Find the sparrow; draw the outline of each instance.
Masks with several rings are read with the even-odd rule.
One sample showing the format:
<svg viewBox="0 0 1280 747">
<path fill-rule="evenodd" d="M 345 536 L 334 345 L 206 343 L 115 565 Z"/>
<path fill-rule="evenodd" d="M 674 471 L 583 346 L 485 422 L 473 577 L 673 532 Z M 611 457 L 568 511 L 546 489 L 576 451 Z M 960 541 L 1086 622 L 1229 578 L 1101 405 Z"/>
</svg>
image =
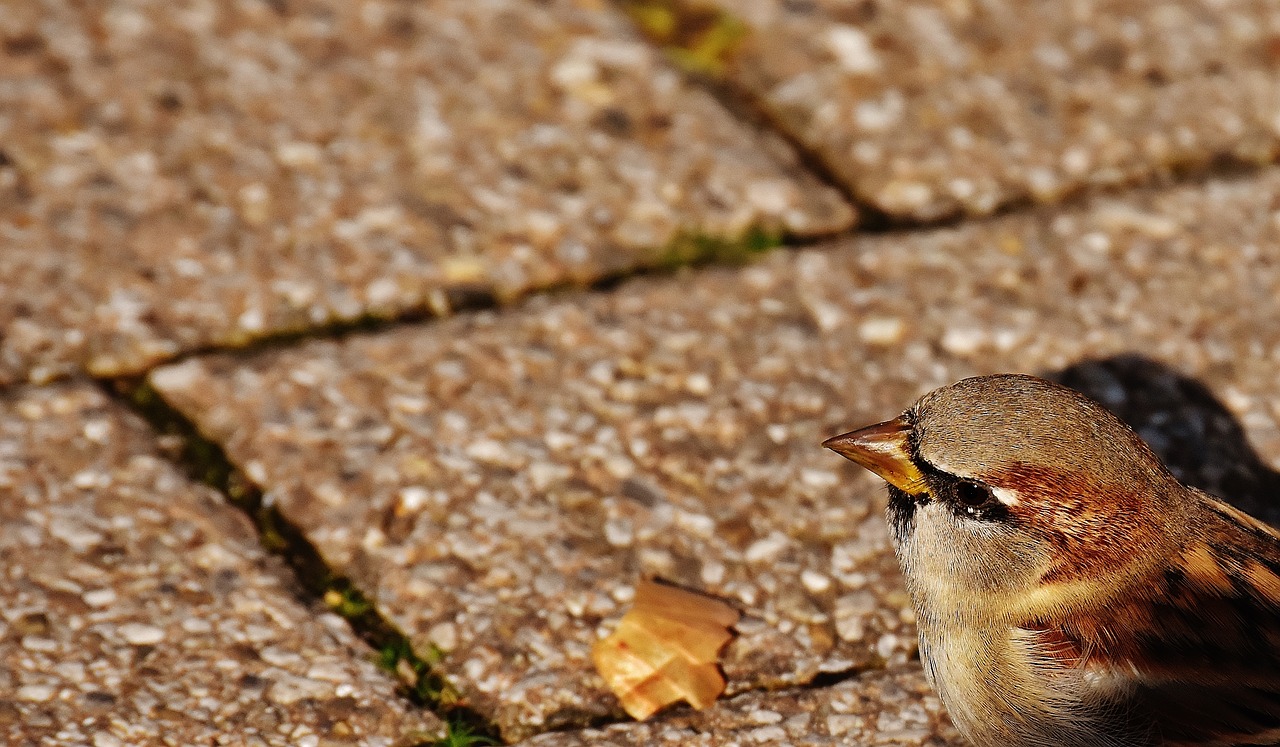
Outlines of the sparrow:
<svg viewBox="0 0 1280 747">
<path fill-rule="evenodd" d="M 928 393 L 897 418 L 828 439 L 823 445 L 877 474 L 889 484 L 887 515 L 892 541 L 916 613 L 922 666 L 959 731 L 977 747 L 1102 747 L 1280 745 L 1280 537 L 1274 529 L 1212 496 L 1178 482 L 1134 431 L 1095 402 L 1068 388 L 1031 376 L 1007 374 L 966 379 Z"/>
</svg>

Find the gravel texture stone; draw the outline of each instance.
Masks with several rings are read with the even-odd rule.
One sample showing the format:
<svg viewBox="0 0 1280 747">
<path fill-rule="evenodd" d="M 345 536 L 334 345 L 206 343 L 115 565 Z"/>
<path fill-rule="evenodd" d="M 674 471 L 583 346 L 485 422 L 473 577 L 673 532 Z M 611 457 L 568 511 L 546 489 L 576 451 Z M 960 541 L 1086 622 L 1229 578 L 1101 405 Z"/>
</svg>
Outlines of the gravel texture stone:
<svg viewBox="0 0 1280 747">
<path fill-rule="evenodd" d="M 919 667 L 897 667 L 891 670 L 870 672 L 829 687 L 766 693 L 753 692 L 722 702 L 701 713 L 683 709 L 647 722 L 619 724 L 604 728 L 543 735 L 521 743 L 530 747 L 613 747 L 677 745 L 695 747 L 744 747 L 748 745 L 789 745 L 793 747 L 822 747 L 841 745 L 916 747 L 962 747 L 966 744 L 950 724 L 940 701 L 932 692 Z"/>
<path fill-rule="evenodd" d="M 624 612 L 636 577 L 649 573 L 724 597 L 744 611 L 739 637 L 724 653 L 730 691 L 804 684 L 820 673 L 903 663 L 914 653 L 914 625 L 882 520 L 883 487 L 869 475 L 817 446 L 825 437 L 895 415 L 921 393 L 967 375 L 1005 370 L 1043 372 L 1132 351 L 1205 383 L 1244 429 L 1266 466 L 1280 461 L 1280 402 L 1274 390 L 1280 343 L 1280 169 L 1251 176 L 1094 199 L 1067 212 L 1040 211 L 923 232 L 867 237 L 801 251 L 778 251 L 743 269 L 717 268 L 631 282 L 610 294 L 533 298 L 522 307 L 240 357 L 209 356 L 158 369 L 150 381 L 217 441 L 340 571 L 353 577 L 417 643 L 447 650 L 444 666 L 473 703 L 513 738 L 618 712 L 589 663 L 588 649 Z M 1098 376 L 1116 407 L 1127 395 Z"/>
<path fill-rule="evenodd" d="M 898 219 L 927 220 L 963 213 L 980 215 L 1017 201 L 1052 202 L 1085 186 L 1131 182 L 1171 170 L 1201 166 L 1219 158 L 1269 163 L 1280 150 L 1280 7 L 1271 1 L 1211 2 L 1200 0 L 1075 0 L 1032 4 L 1011 0 L 911 0 L 907 2 L 821 0 L 675 0 L 689 10 L 721 9 L 750 30 L 731 62 L 728 76 L 784 128 L 819 156 L 856 197 Z"/>
<path fill-rule="evenodd" d="M 740 124 L 706 93 L 683 82 L 607 3 L 587 0 L 401 3 L 376 1 L 134 0 L 110 3 L 0 2 L 0 364 L 0 382 L 44 381 L 83 369 L 102 377 L 133 372 L 185 351 L 345 321 L 423 310 L 443 314 L 463 295 L 480 292 L 507 299 L 533 287 L 582 282 L 664 261 L 681 237 L 708 237 L 731 243 L 754 231 L 809 236 L 847 228 L 853 213 L 840 196 L 804 173 L 781 141 Z"/>
<path fill-rule="evenodd" d="M 90 386 L 71 385 L 10 392 L 0 403 L 0 643 L 0 742 L 10 745 L 92 745 L 102 747 L 149 744 L 392 745 L 440 733 L 437 718 L 414 711 L 394 692 L 392 679 L 372 664 L 372 651 L 355 639 L 342 618 L 301 605 L 292 586 L 279 580 L 289 572 L 258 549 L 253 526 L 212 491 L 191 483 L 160 456 L 146 426 Z"/>
</svg>

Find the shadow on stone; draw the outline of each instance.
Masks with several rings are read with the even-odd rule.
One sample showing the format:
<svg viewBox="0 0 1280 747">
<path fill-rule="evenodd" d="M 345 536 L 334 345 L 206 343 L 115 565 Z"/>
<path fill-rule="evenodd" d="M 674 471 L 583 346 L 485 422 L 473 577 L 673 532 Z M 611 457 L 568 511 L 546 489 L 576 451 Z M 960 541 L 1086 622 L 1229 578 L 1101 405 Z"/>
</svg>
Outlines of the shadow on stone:
<svg viewBox="0 0 1280 747">
<path fill-rule="evenodd" d="M 1099 360 L 1082 362 L 1045 376 L 1093 398 L 1134 428 L 1181 481 L 1221 497 L 1239 508 L 1274 525 L 1280 525 L 1280 473 L 1275 472 L 1251 449 L 1242 426 L 1203 384 L 1167 366 L 1138 355 L 1128 354 Z"/>
</svg>

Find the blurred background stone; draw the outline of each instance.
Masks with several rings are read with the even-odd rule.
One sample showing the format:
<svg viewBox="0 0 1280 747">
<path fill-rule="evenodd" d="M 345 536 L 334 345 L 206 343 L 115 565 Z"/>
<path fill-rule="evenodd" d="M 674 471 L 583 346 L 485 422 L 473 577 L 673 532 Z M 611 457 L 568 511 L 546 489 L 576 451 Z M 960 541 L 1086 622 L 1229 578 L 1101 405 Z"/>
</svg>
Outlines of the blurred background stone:
<svg viewBox="0 0 1280 747">
<path fill-rule="evenodd" d="M 133 373 L 183 352 L 404 313 L 442 313 L 473 295 L 508 300 L 530 289 L 578 283 L 713 252 L 744 253 L 787 237 L 822 235 L 850 227 L 854 214 L 839 195 L 799 168 L 794 155 L 777 137 L 740 124 L 706 93 L 687 84 L 606 4 L 565 0 L 536 4 L 520 2 L 237 2 L 132 0 L 92 4 L 6 2 L 0 15 L 0 382 L 44 381 L 85 369 L 98 377 Z"/>
<path fill-rule="evenodd" d="M 723 26 L 742 25 L 744 36 L 725 51 L 728 82 L 820 160 L 859 201 L 900 223 L 990 213 L 1009 204 L 1055 202 L 1087 186 L 1139 183 L 1154 176 L 1229 162 L 1270 164 L 1280 147 L 1280 8 L 1265 0 L 1213 4 L 1191 0 L 1079 0 L 1029 4 L 1013 0 L 911 0 L 676 0 L 634 4 Z"/>
</svg>

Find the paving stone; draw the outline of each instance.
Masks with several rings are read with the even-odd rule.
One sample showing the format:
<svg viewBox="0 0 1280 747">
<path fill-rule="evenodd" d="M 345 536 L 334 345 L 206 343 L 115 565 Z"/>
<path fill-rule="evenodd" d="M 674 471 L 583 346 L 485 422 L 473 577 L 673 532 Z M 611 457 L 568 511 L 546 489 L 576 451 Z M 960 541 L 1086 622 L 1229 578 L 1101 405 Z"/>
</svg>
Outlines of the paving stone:
<svg viewBox="0 0 1280 747">
<path fill-rule="evenodd" d="M 856 197 L 900 219 L 927 220 L 961 213 L 986 214 L 1007 203 L 1025 200 L 1052 202 L 1087 185 L 1124 183 L 1222 158 L 1269 163 L 1280 149 L 1280 7 L 1269 0 L 1206 3 L 1199 0 L 1077 0 L 1029 5 L 1017 0 L 914 0 L 907 2 L 822 0 L 678 0 L 674 3 L 704 15 L 708 7 L 722 10 L 751 30 L 732 59 L 728 76 L 776 121 L 817 154 Z"/>
<path fill-rule="evenodd" d="M 439 733 L 440 722 L 429 713 L 412 712 L 341 618 L 300 604 L 282 566 L 259 550 L 252 525 L 211 491 L 191 483 L 158 454 L 145 426 L 90 386 L 72 385 L 12 392 L 0 402 L 0 666 L 0 742 L 10 745 L 244 744 L 249 745 L 387 745 Z"/>
<path fill-rule="evenodd" d="M 54 0 L 0 4 L 0 377 L 0 382 L 42 381 L 85 368 L 97 376 L 135 372 L 179 352 L 348 320 L 424 309 L 442 313 L 461 295 L 482 291 L 506 299 L 531 288 L 590 280 L 671 259 L 663 253 L 685 236 L 735 241 L 754 231 L 810 236 L 849 227 L 853 213 L 839 195 L 804 173 L 780 140 L 744 127 L 707 94 L 683 82 L 610 6 L 594 0 L 393 2 L 152 0 L 86 4 Z"/>
<path fill-rule="evenodd" d="M 1274 385 L 1280 350 L 1280 169 L 1252 177 L 1097 199 L 1069 212 L 1036 212 L 925 232 L 866 237 L 803 251 L 773 253 L 754 265 L 632 281 L 613 293 L 532 298 L 524 307 L 253 355 L 194 358 L 153 372 L 152 384 L 218 442 L 341 571 L 352 576 L 417 643 L 450 651 L 443 665 L 477 706 L 513 737 L 619 712 L 589 664 L 588 649 L 622 615 L 637 577 L 649 573 L 725 597 L 744 610 L 741 635 L 724 653 L 730 691 L 803 684 L 821 672 L 900 663 L 914 652 L 912 619 L 882 520 L 883 486 L 817 445 L 824 437 L 894 415 L 923 392 L 966 375 L 1005 370 L 1045 372 L 1087 359 L 1135 351 L 1206 382 L 1241 423 L 1267 465 L 1280 461 L 1280 403 Z"/>
<path fill-rule="evenodd" d="M 768 693 L 753 692 L 721 703 L 701 713 L 685 709 L 639 724 L 619 724 L 600 729 L 542 735 L 523 743 L 529 747 L 574 747 L 578 745 L 609 747 L 675 745 L 697 747 L 740 747 L 744 745 L 790 745 L 794 747 L 820 747 L 830 745 L 921 747 L 962 747 L 965 743 L 951 725 L 939 700 L 931 691 L 919 667 L 904 667 L 886 671 L 871 672 L 829 687 Z"/>
</svg>

